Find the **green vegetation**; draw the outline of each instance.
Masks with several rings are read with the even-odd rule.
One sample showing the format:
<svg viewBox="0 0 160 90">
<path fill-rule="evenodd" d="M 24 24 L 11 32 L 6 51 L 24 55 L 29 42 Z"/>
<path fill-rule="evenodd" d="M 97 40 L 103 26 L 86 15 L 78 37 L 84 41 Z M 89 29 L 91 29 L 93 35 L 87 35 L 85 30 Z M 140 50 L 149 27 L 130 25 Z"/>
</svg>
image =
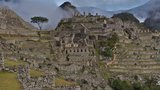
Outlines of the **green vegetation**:
<svg viewBox="0 0 160 90">
<path fill-rule="evenodd" d="M 138 23 L 139 23 L 139 21 L 133 14 L 127 13 L 120 13 L 118 14 L 114 14 L 112 18 L 119 18 L 123 21 L 125 22 L 126 21 L 132 21 Z"/>
<path fill-rule="evenodd" d="M 111 73 L 110 73 L 107 71 L 101 71 L 101 73 L 104 79 L 107 80 L 111 77 Z"/>
<path fill-rule="evenodd" d="M 5 60 L 4 65 L 7 67 L 16 67 L 20 65 L 25 65 L 25 62 L 21 61 L 8 60 Z"/>
<path fill-rule="evenodd" d="M 131 84 L 131 83 L 127 81 L 123 81 L 116 79 L 118 80 L 114 80 L 111 84 L 111 85 L 114 90 L 134 90 L 134 89 Z"/>
<path fill-rule="evenodd" d="M 98 44 L 99 46 L 98 47 L 99 49 L 97 50 L 99 54 L 107 57 L 112 57 L 113 55 L 113 50 L 115 45 L 119 40 L 118 35 L 115 33 L 113 33 L 110 38 L 105 41 L 104 40 L 99 42 Z M 102 49 L 103 47 L 103 50 L 100 49 Z"/>
<path fill-rule="evenodd" d="M 0 72 L 0 90 L 21 90 L 21 86 L 19 80 L 18 82 L 17 75 L 14 73 L 4 72 Z"/>
<path fill-rule="evenodd" d="M 106 81 L 107 80 L 110 78 L 111 74 L 111 73 L 108 72 L 106 68 L 106 63 L 104 61 L 100 60 L 99 59 L 98 64 L 100 72 L 100 73 Z"/>
<path fill-rule="evenodd" d="M 44 23 L 47 23 L 48 21 L 49 20 L 45 17 L 37 16 L 35 16 L 31 18 L 31 23 L 36 23 L 41 31 L 42 28 L 42 24 Z"/>
<path fill-rule="evenodd" d="M 44 73 L 42 71 L 34 69 L 30 69 L 30 76 L 33 77 L 39 77 L 44 75 Z"/>
<path fill-rule="evenodd" d="M 137 82 L 132 83 L 129 81 L 124 80 L 124 81 L 117 79 L 113 80 L 110 80 L 110 86 L 115 90 L 160 90 L 160 86 L 156 85 L 156 82 L 152 79 L 147 79 L 146 83 L 144 83 L 144 84 L 137 81 Z"/>
<path fill-rule="evenodd" d="M 71 81 L 67 81 L 61 78 L 55 78 L 55 86 L 76 86 L 78 84 L 76 83 Z"/>
</svg>

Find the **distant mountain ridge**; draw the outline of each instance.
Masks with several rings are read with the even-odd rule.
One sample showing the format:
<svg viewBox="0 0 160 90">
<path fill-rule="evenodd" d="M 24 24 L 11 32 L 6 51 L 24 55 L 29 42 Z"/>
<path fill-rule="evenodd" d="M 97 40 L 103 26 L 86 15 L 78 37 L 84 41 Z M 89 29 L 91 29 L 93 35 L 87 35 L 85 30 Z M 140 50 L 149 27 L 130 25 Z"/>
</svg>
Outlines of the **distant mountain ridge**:
<svg viewBox="0 0 160 90">
<path fill-rule="evenodd" d="M 78 9 L 81 13 L 84 12 L 89 12 L 93 14 L 97 13 L 108 16 L 113 16 L 111 15 L 123 12 L 127 12 L 131 13 L 140 18 L 144 17 L 147 18 L 149 16 L 150 12 L 150 11 L 154 11 L 156 9 L 160 9 L 160 0 L 152 0 L 148 2 L 143 5 L 139 6 L 138 7 L 127 10 L 123 10 L 113 11 L 108 11 L 93 7 L 79 7 Z"/>
<path fill-rule="evenodd" d="M 150 0 L 149 2 L 145 3 L 145 4 L 138 7 L 127 10 L 113 11 L 107 11 L 103 10 L 93 7 L 79 7 L 78 9 L 81 13 L 85 12 L 94 14 L 94 16 L 97 12 L 98 13 L 101 15 L 103 15 L 109 17 L 113 16 L 115 14 L 125 12 L 130 13 L 137 17 L 141 22 L 144 21 L 144 25 L 149 28 L 152 29 L 156 29 L 160 30 L 160 22 L 159 24 L 160 20 L 160 0 Z"/>
</svg>

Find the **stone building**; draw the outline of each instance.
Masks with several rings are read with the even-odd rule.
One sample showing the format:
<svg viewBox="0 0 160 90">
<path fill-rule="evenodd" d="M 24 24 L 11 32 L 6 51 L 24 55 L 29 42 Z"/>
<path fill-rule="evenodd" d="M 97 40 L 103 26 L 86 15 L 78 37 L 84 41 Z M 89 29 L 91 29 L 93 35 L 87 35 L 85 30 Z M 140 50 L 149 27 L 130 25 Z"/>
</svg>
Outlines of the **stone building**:
<svg viewBox="0 0 160 90">
<path fill-rule="evenodd" d="M 76 59 L 75 60 L 75 61 L 79 59 L 81 60 L 84 59 L 89 59 L 90 56 L 94 56 L 95 50 L 94 52 L 93 43 L 88 41 L 91 41 L 88 39 L 88 35 L 85 32 L 85 30 L 80 30 L 79 32 L 70 34 L 71 35 L 65 36 L 62 38 L 60 38 L 60 45 L 62 46 L 58 47 L 62 49 L 60 50 L 64 57 L 66 57 L 66 60 L 72 60 L 72 58 Z M 76 58 L 74 58 L 74 57 L 78 57 Z"/>
</svg>

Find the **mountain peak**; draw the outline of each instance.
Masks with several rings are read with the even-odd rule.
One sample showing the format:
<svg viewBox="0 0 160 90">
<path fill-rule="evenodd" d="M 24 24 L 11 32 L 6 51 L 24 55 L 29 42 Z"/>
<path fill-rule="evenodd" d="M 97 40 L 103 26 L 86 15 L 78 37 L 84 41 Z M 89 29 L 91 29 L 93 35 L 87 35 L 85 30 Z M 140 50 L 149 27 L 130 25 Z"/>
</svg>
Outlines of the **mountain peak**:
<svg viewBox="0 0 160 90">
<path fill-rule="evenodd" d="M 68 2 L 64 2 L 62 5 L 58 6 L 63 10 L 64 10 L 67 15 L 71 16 L 80 15 L 80 13 L 77 9 L 76 6 L 72 5 L 71 3 L 67 1 Z"/>
<path fill-rule="evenodd" d="M 70 3 L 72 2 L 67 2 L 69 1 L 65 2 L 61 5 L 59 6 L 64 9 L 67 7 L 75 9 L 77 8 L 75 6 Z"/>
</svg>

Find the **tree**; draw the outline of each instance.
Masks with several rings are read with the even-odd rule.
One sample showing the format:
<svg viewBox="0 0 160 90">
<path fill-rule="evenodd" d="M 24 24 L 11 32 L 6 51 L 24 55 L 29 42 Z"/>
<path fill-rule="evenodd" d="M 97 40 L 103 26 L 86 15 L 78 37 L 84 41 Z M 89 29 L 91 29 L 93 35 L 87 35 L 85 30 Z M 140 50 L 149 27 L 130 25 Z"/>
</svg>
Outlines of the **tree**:
<svg viewBox="0 0 160 90">
<path fill-rule="evenodd" d="M 142 86 L 140 82 L 134 82 L 136 83 L 132 83 L 134 84 L 132 85 L 134 89 L 135 90 L 145 90 L 143 86 Z M 145 87 L 146 89 L 147 90 L 147 87 Z"/>
<path fill-rule="evenodd" d="M 31 23 L 36 23 L 41 31 L 42 28 L 42 24 L 44 23 L 47 23 L 48 21 L 49 20 L 45 17 L 37 16 L 35 16 L 31 18 Z"/>
</svg>

